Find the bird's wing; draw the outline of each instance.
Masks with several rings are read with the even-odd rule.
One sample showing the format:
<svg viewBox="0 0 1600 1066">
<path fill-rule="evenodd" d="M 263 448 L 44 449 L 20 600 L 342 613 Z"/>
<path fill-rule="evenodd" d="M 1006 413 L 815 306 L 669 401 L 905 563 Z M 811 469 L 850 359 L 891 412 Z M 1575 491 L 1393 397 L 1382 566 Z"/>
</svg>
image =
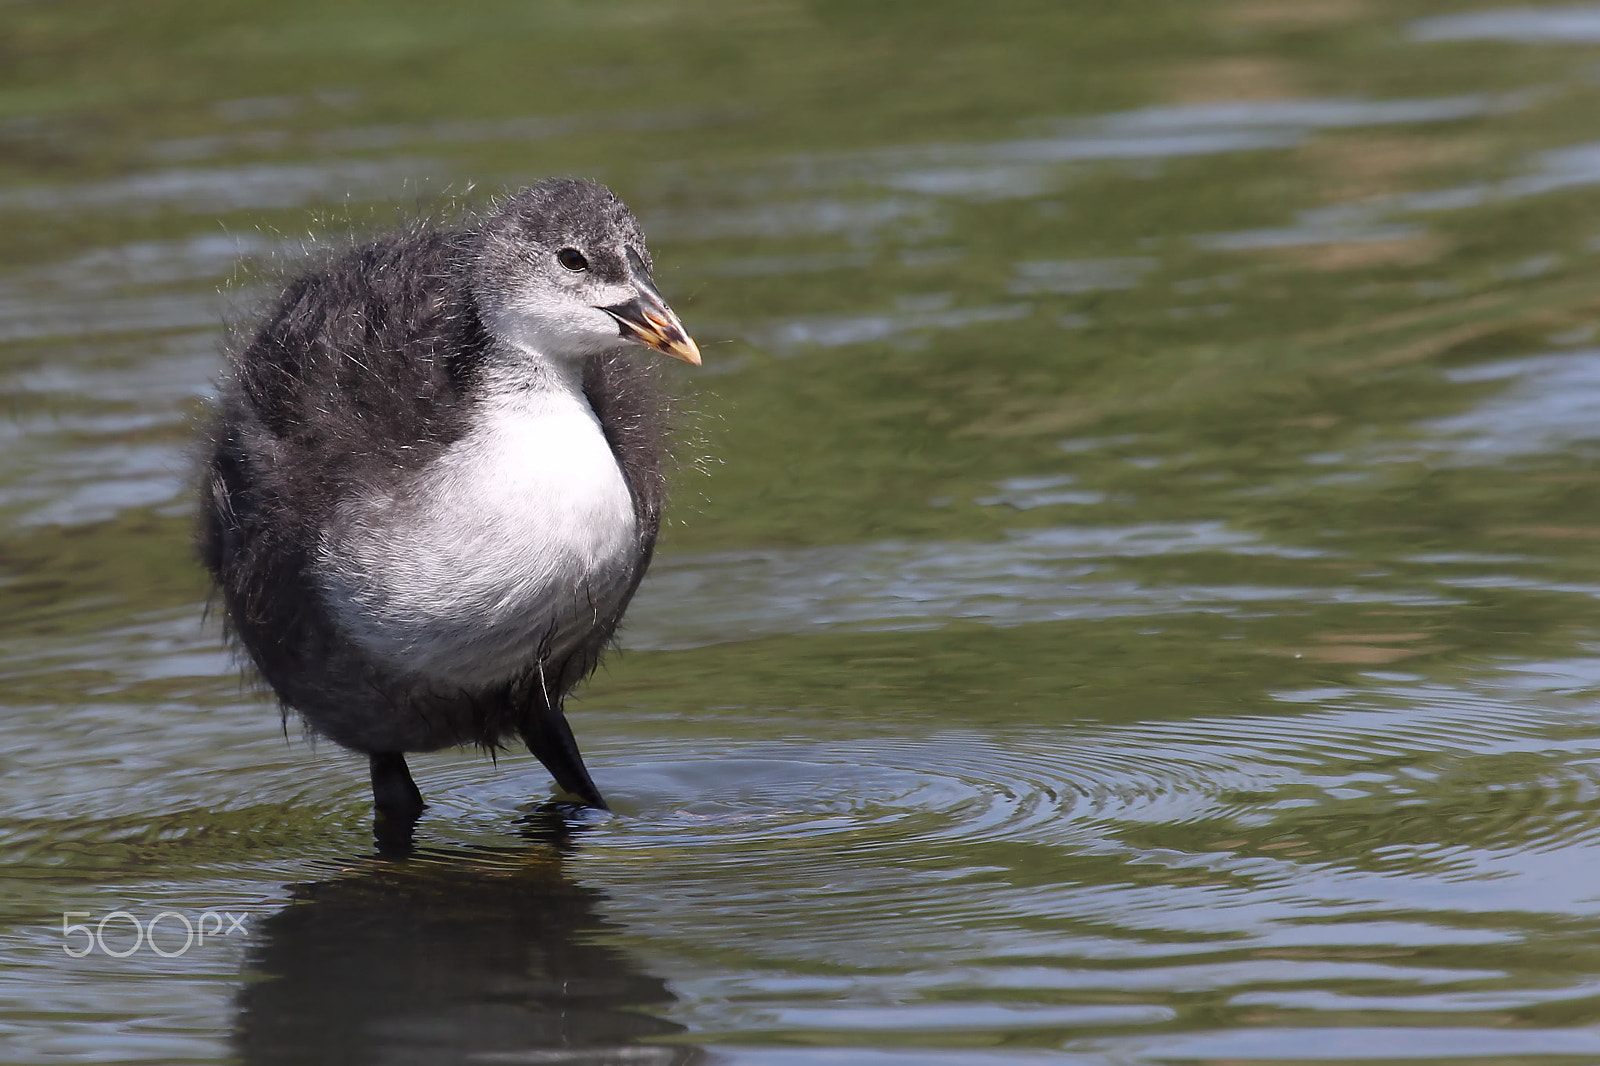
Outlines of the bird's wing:
<svg viewBox="0 0 1600 1066">
<path fill-rule="evenodd" d="M 425 233 L 381 241 L 352 250 L 295 279 L 251 339 L 233 355 L 231 401 L 237 419 L 263 435 L 256 448 L 302 505 L 309 504 L 312 486 L 324 486 L 336 496 L 353 482 L 370 485 L 418 468 L 467 431 L 465 386 L 487 341 L 466 289 L 465 266 L 469 250 L 462 234 Z"/>
<path fill-rule="evenodd" d="M 309 564 L 321 531 L 339 500 L 354 490 L 393 485 L 466 431 L 465 382 L 485 341 L 462 279 L 468 250 L 465 235 L 434 233 L 392 238 L 345 252 L 296 277 L 256 327 L 230 354 L 230 369 L 211 419 L 209 451 L 201 485 L 200 554 L 224 594 L 230 622 L 264 673 L 291 703 L 285 685 L 326 652 L 325 619 L 314 609 Z"/>
</svg>

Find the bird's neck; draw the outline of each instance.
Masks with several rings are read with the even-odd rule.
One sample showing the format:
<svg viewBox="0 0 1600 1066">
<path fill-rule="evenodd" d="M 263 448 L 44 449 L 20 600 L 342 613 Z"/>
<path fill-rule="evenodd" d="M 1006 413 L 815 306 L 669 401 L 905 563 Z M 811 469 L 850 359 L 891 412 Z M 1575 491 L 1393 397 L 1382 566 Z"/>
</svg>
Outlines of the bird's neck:
<svg viewBox="0 0 1600 1066">
<path fill-rule="evenodd" d="M 575 401 L 587 408 L 589 404 L 583 386 L 583 363 L 579 360 L 549 356 L 535 350 L 518 347 L 497 353 L 483 369 L 480 380 L 482 397 L 493 405 L 528 409 L 568 406 Z"/>
</svg>

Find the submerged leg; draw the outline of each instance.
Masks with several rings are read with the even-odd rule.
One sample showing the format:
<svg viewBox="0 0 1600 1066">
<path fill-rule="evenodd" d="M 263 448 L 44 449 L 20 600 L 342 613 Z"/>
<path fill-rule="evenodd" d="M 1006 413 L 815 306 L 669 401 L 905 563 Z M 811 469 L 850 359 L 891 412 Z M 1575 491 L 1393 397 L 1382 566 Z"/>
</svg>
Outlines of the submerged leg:
<svg viewBox="0 0 1600 1066">
<path fill-rule="evenodd" d="M 559 706 L 553 707 L 542 701 L 538 708 L 533 710 L 523 725 L 521 734 L 530 751 L 541 761 L 562 790 L 582 800 L 586 805 L 603 810 L 610 809 L 590 777 L 569 726 Z"/>
<path fill-rule="evenodd" d="M 418 818 L 425 807 L 420 791 L 411 777 L 403 754 L 396 752 L 372 753 L 369 757 L 376 823 L 380 825 L 391 824 L 411 825 Z"/>
</svg>

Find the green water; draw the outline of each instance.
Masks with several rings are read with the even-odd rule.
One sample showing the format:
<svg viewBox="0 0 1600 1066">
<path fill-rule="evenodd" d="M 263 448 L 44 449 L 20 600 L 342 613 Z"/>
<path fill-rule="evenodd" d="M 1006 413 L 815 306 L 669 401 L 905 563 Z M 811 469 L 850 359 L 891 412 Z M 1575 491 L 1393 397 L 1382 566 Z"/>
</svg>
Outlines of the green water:
<svg viewBox="0 0 1600 1066">
<path fill-rule="evenodd" d="M 1600 6 L 1472 10 L 1436 0 L 1255 0 L 1101 4 L 772 2 L 0 4 L 0 1062 L 964 1064 L 1600 1063 L 1600 191 Z M 305 737 L 234 670 L 189 549 L 191 425 L 216 373 L 222 335 L 305 246 L 468 205 L 552 172 L 608 181 L 645 221 L 664 291 L 706 352 L 703 372 L 677 368 L 684 428 L 669 528 L 616 656 L 570 712 L 593 771 L 618 813 L 563 821 L 532 758 L 445 753 L 412 762 L 430 804 L 409 860 L 375 852 L 363 762 Z"/>
</svg>

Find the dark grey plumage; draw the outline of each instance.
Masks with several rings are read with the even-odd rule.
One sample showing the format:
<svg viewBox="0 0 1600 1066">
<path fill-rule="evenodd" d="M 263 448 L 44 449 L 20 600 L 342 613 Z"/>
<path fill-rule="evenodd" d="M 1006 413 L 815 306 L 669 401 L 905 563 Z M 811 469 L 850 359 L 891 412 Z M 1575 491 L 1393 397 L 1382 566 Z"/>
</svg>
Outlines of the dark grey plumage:
<svg viewBox="0 0 1600 1066">
<path fill-rule="evenodd" d="M 649 563 L 660 523 L 667 424 L 653 370 L 621 350 L 630 339 L 697 363 L 698 353 L 649 281 L 649 257 L 636 221 L 608 190 L 585 182 L 554 179 L 525 190 L 477 224 L 452 232 L 413 232 L 358 247 L 295 278 L 247 342 L 235 350 L 211 424 L 199 530 L 200 555 L 219 588 L 231 633 L 285 706 L 299 712 L 314 731 L 371 756 L 378 812 L 410 820 L 422 806 L 401 754 L 471 743 L 491 749 L 519 735 L 568 792 L 603 807 L 562 716 L 562 699 L 594 670 Z M 585 597 L 593 612 L 530 612 L 525 625 L 513 612 L 503 627 L 525 652 L 515 672 L 466 683 L 448 671 L 413 670 L 341 615 L 368 601 L 340 602 L 329 558 L 332 529 L 354 538 L 405 532 L 370 528 L 428 511 L 441 463 L 456 461 L 494 409 L 578 390 L 564 378 L 568 365 L 581 369 L 581 392 L 623 477 L 632 506 L 631 548 L 569 596 Z M 482 535 L 540 543 L 540 530 L 495 529 Z M 600 307 L 585 296 L 636 292 L 636 299 Z M 529 456 L 561 472 L 559 455 Z M 580 250 L 581 271 L 560 265 Z M 547 502 L 529 500 L 531 521 Z M 450 562 L 471 573 L 472 559 Z"/>
</svg>

